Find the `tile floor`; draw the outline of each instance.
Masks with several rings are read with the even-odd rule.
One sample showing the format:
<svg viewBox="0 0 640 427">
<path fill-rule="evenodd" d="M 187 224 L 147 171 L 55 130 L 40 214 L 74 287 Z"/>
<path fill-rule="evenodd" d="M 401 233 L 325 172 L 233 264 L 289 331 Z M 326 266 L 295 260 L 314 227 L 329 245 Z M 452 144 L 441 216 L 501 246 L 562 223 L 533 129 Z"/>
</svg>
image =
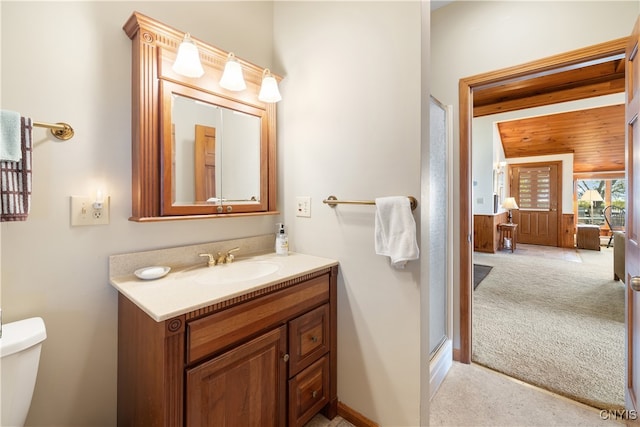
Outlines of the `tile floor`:
<svg viewBox="0 0 640 427">
<path fill-rule="evenodd" d="M 575 248 L 563 248 L 525 244 L 521 244 L 519 243 L 513 255 L 522 254 L 520 255 L 534 256 L 546 258 L 561 259 L 568 261 L 578 262 L 582 262 L 578 252 Z"/>
<path fill-rule="evenodd" d="M 339 416 L 337 416 L 332 420 L 327 419 L 322 414 L 318 414 L 307 423 L 304 427 L 354 427 L 353 425 Z"/>
</svg>

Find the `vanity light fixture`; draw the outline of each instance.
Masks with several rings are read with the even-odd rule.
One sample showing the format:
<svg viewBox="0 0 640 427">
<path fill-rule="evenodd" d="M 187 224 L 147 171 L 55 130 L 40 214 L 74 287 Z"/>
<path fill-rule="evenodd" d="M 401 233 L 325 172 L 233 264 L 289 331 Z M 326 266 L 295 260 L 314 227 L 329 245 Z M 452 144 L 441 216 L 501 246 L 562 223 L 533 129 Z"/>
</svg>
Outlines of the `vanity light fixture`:
<svg viewBox="0 0 640 427">
<path fill-rule="evenodd" d="M 177 57 L 172 67 L 173 71 L 184 76 L 198 78 L 204 74 L 204 71 L 200 61 L 198 49 L 194 42 L 193 42 L 189 33 L 185 33 L 183 41 L 179 47 Z"/>
<path fill-rule="evenodd" d="M 247 88 L 243 75 L 241 64 L 236 59 L 234 54 L 231 51 L 228 55 L 223 74 L 219 83 L 221 87 L 233 91 L 241 91 Z"/>
<path fill-rule="evenodd" d="M 277 81 L 275 79 L 268 68 L 263 71 L 263 77 L 260 92 L 258 97 L 260 101 L 271 103 L 279 102 L 282 98 L 278 88 Z"/>
</svg>

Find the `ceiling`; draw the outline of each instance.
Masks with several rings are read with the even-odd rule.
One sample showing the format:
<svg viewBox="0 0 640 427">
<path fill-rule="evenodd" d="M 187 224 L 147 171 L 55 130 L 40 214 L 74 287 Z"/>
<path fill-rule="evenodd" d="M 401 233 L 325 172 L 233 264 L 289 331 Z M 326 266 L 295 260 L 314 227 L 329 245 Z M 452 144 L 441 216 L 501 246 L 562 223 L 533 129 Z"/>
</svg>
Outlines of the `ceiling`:
<svg viewBox="0 0 640 427">
<path fill-rule="evenodd" d="M 624 104 L 615 105 L 515 120 L 497 123 L 506 158 L 574 153 L 574 173 L 614 171 L 624 171 L 625 147 Z"/>
<path fill-rule="evenodd" d="M 501 122 L 498 126 L 506 158 L 568 153 L 574 153 L 574 173 L 589 172 L 624 171 L 624 104 L 617 105 Z M 624 54 L 577 65 L 551 73 L 542 73 L 526 80 L 518 79 L 502 84 L 474 89 L 473 95 L 474 107 L 474 117 L 478 117 L 528 108 L 624 92 Z"/>
</svg>

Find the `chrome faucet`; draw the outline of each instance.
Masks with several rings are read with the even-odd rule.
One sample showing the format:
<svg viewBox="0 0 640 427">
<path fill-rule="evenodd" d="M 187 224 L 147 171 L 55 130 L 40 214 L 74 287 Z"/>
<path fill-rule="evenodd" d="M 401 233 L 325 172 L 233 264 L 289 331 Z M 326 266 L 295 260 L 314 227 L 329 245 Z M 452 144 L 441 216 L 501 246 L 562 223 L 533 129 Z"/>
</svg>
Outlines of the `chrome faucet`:
<svg viewBox="0 0 640 427">
<path fill-rule="evenodd" d="M 237 247 L 227 251 L 223 253 L 217 252 L 216 256 L 206 253 L 199 254 L 199 256 L 204 257 L 208 257 L 208 266 L 211 267 L 220 264 L 232 263 L 235 257 L 232 253 L 239 250 L 241 248 Z"/>
</svg>

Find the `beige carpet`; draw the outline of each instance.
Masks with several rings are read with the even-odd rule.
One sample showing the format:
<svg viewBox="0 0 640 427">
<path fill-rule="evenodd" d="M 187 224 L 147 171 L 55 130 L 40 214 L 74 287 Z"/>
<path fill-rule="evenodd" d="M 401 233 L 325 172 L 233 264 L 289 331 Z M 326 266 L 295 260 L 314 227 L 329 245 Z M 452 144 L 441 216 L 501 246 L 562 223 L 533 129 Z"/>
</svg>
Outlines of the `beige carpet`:
<svg viewBox="0 0 640 427">
<path fill-rule="evenodd" d="M 581 251 L 579 253 L 582 263 L 508 253 L 490 254 L 474 254 L 474 261 L 495 267 L 474 293 L 473 312 L 473 361 L 518 379 L 598 408 L 607 409 L 624 407 L 624 284 L 612 280 L 612 262 L 611 251 Z"/>
</svg>

